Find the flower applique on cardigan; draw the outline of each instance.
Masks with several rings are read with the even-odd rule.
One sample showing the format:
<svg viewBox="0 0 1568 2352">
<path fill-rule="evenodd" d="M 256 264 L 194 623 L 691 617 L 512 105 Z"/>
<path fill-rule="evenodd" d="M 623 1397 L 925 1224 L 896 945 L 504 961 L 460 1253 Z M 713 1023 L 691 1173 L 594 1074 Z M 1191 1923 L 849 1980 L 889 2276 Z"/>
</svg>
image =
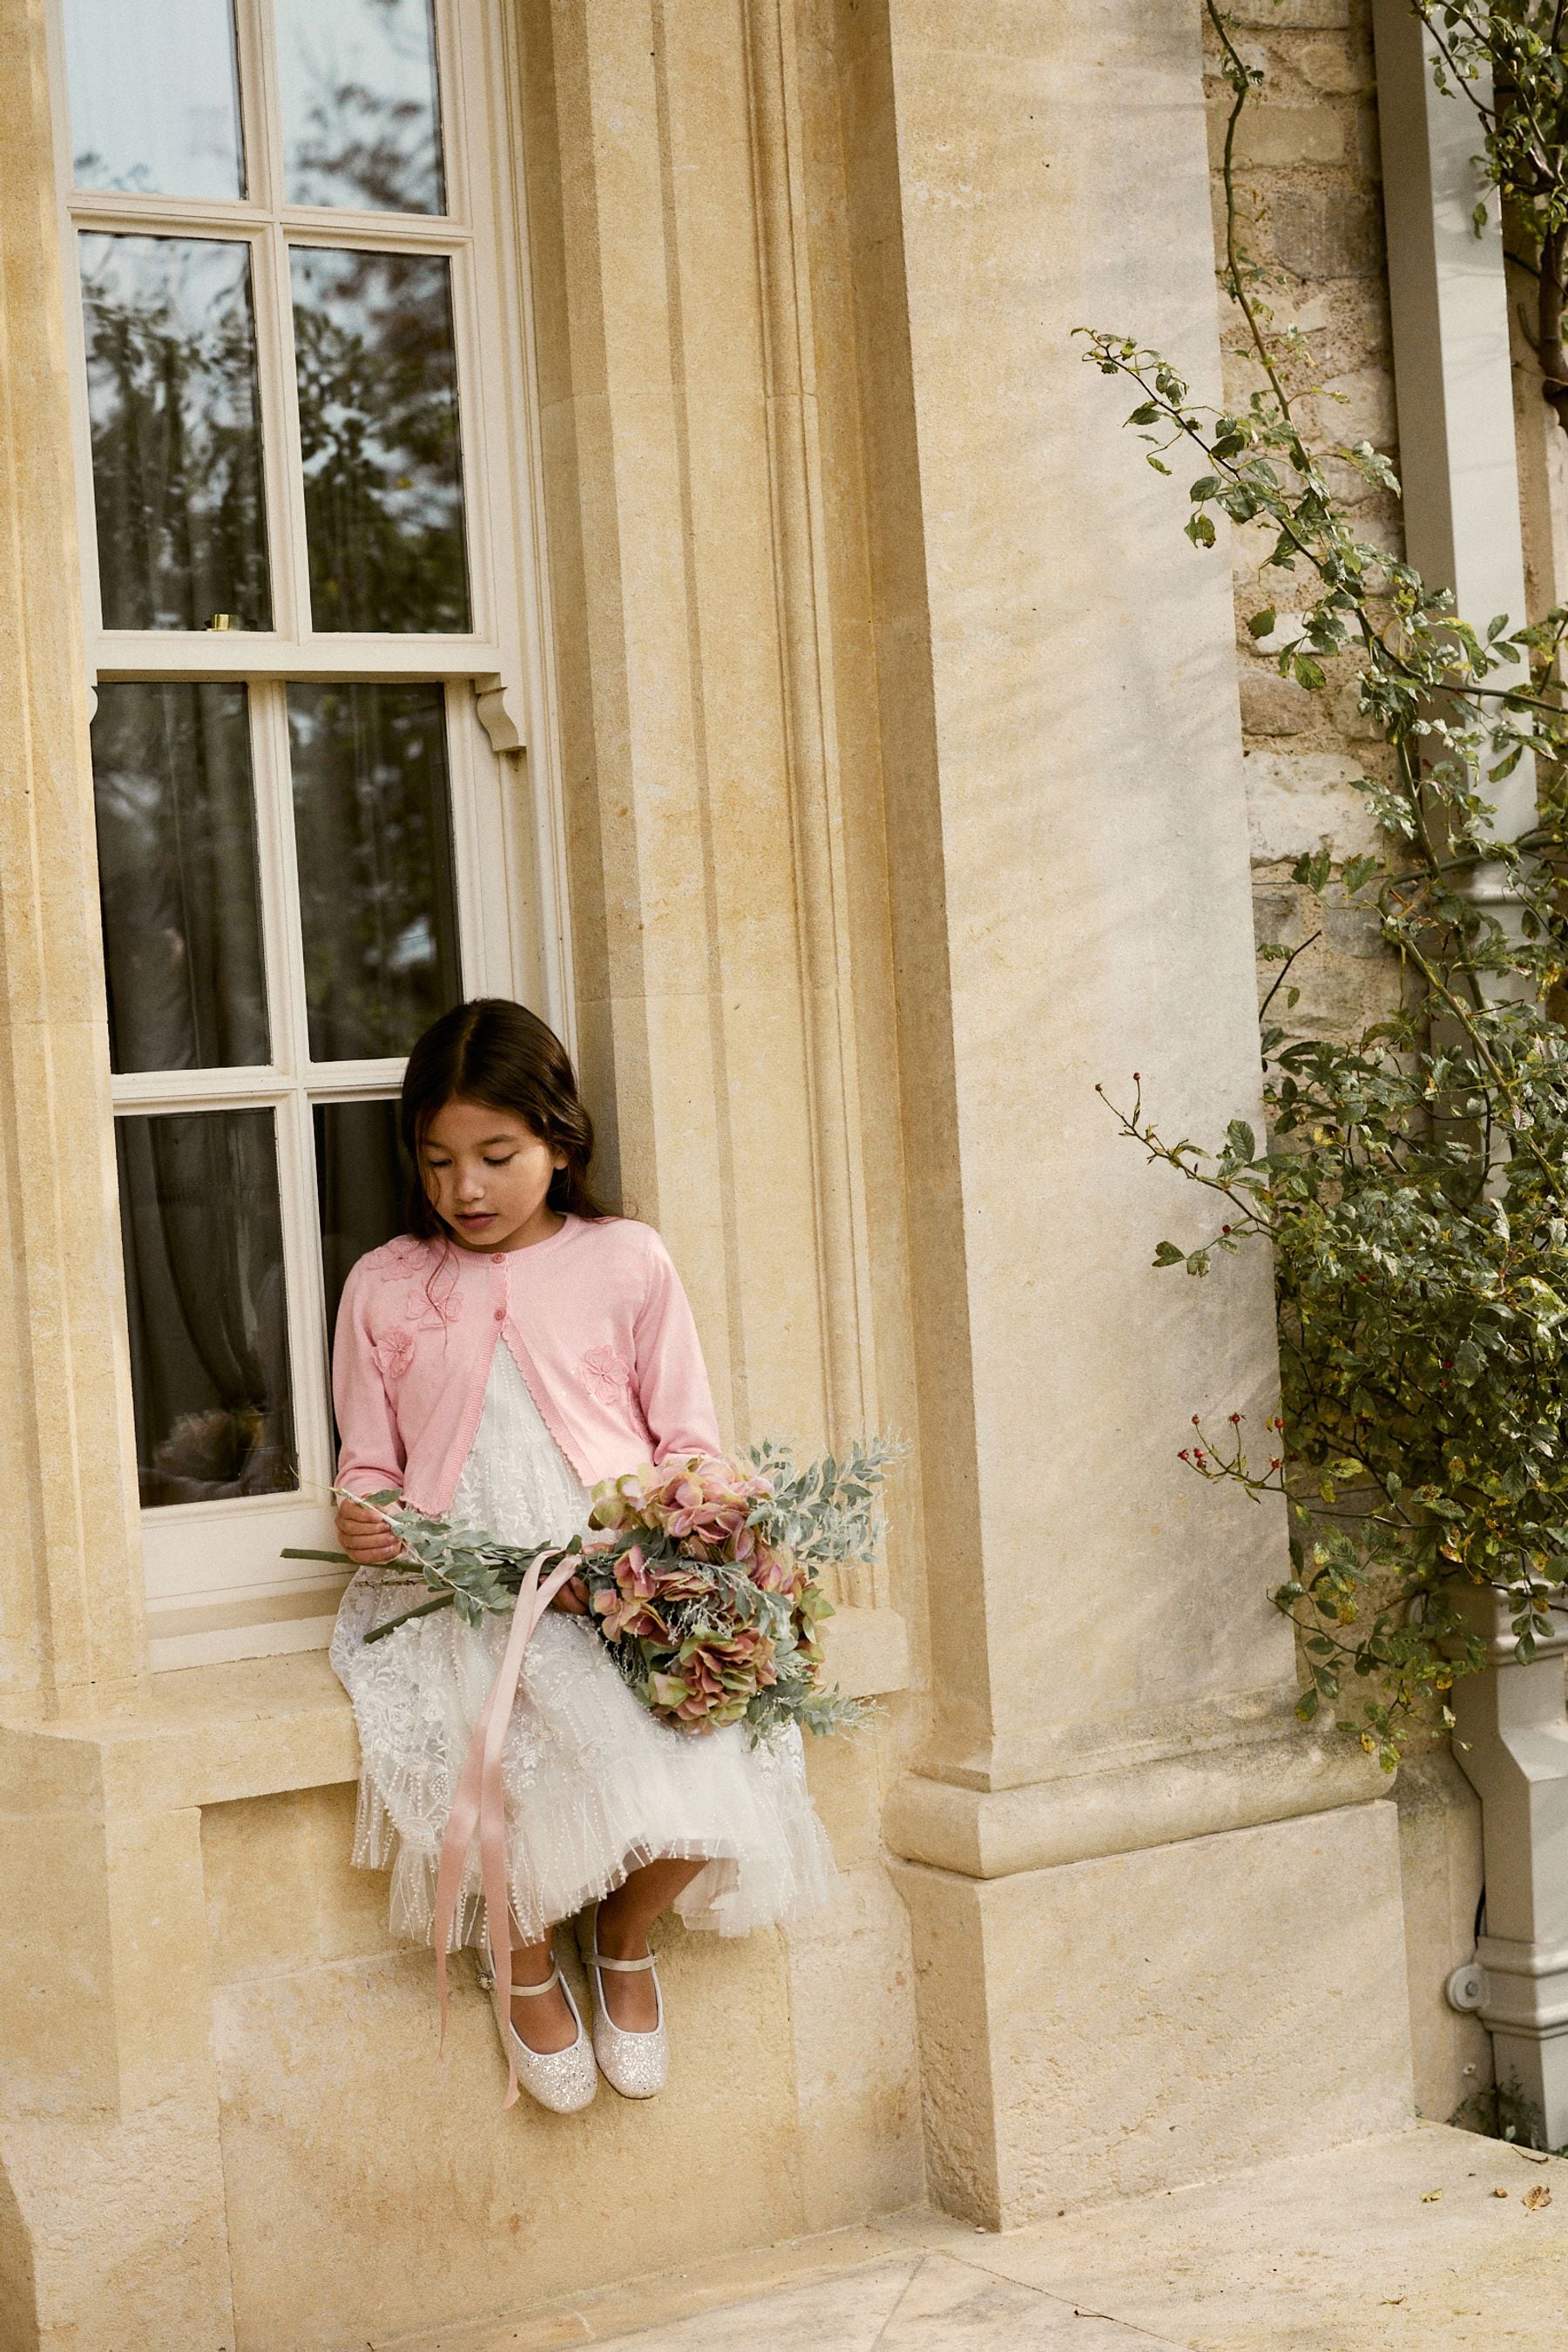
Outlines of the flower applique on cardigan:
<svg viewBox="0 0 1568 2352">
<path fill-rule="evenodd" d="M 383 1283 L 393 1283 L 423 1271 L 431 1264 L 431 1255 L 426 1244 L 412 1236 L 396 1236 L 360 1263 L 373 1266 L 377 1276 Z"/>
<path fill-rule="evenodd" d="M 461 1313 L 461 1298 L 454 1286 L 445 1292 L 416 1281 L 408 1290 L 405 1307 L 405 1320 L 416 1328 L 428 1331 L 438 1331 L 458 1321 Z"/>
<path fill-rule="evenodd" d="M 400 1381 L 406 1372 L 414 1358 L 416 1342 L 413 1333 L 405 1324 L 390 1327 L 376 1341 L 374 1348 L 374 1359 L 384 1379 L 391 1384 Z"/>
<path fill-rule="evenodd" d="M 581 1359 L 580 1369 L 586 1384 L 602 1403 L 614 1406 L 627 1399 L 635 1373 L 632 1364 L 614 1349 L 605 1344 L 587 1350 Z"/>
</svg>

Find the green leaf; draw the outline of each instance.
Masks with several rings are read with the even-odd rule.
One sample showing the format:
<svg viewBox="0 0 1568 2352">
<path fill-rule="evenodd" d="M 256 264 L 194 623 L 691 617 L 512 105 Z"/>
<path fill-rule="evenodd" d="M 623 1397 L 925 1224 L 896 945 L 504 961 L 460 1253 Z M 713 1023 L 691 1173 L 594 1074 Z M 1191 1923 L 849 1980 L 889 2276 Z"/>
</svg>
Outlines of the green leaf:
<svg viewBox="0 0 1568 2352">
<path fill-rule="evenodd" d="M 1250 616 L 1247 624 L 1249 634 L 1257 640 L 1271 635 L 1276 625 L 1278 618 L 1276 608 L 1270 605 L 1266 607 Z"/>
<path fill-rule="evenodd" d="M 1161 1241 L 1156 1247 L 1152 1263 L 1157 1266 L 1167 1266 L 1185 1263 L 1186 1253 L 1169 1241 Z"/>
<path fill-rule="evenodd" d="M 1215 530 L 1214 522 L 1208 515 L 1200 513 L 1190 518 L 1184 527 L 1185 535 L 1196 545 L 1207 548 L 1215 545 Z"/>
</svg>

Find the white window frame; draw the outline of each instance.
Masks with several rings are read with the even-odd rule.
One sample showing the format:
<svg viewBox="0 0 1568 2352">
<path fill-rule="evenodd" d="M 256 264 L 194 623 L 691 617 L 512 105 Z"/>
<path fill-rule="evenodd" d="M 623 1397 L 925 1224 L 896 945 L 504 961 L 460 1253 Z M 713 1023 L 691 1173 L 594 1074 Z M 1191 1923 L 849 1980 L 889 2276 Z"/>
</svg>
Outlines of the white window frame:
<svg viewBox="0 0 1568 2352">
<path fill-rule="evenodd" d="M 439 681 L 444 688 L 463 992 L 512 995 L 534 1006 L 573 1049 L 563 824 L 548 661 L 539 443 L 519 137 L 519 59 L 503 0 L 435 0 L 447 213 L 440 217 L 284 205 L 270 0 L 234 0 L 248 195 L 237 203 L 74 190 L 62 21 L 56 0 L 51 58 L 89 681 L 241 680 L 248 689 L 272 1061 L 264 1068 L 126 1074 L 111 1081 L 116 1113 L 264 1108 L 275 1113 L 299 1485 L 297 1493 L 162 1507 L 142 1513 L 152 1663 L 161 1668 L 323 1646 L 345 1575 L 319 1564 L 281 1559 L 282 1546 L 331 1547 L 331 1428 L 311 1105 L 396 1094 L 402 1059 L 312 1064 L 309 1055 L 285 698 L 289 680 Z M 109 631 L 101 624 L 77 236 L 96 231 L 240 239 L 250 244 L 273 627 L 267 631 Z M 312 632 L 293 350 L 289 243 L 449 256 L 472 631 L 458 636 Z"/>
</svg>

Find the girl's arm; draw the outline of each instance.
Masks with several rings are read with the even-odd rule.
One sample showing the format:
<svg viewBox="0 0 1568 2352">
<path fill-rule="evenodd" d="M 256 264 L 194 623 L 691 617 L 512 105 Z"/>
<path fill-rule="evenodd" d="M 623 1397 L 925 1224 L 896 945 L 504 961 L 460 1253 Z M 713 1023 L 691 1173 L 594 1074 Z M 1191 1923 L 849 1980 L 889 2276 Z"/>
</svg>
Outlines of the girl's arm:
<svg viewBox="0 0 1568 2352">
<path fill-rule="evenodd" d="M 716 1413 L 696 1327 L 682 1286 L 662 1241 L 653 1234 L 649 1286 L 634 1325 L 637 1394 L 653 1440 L 655 1462 L 685 1453 L 710 1455 L 721 1453 Z"/>
<path fill-rule="evenodd" d="M 332 1378 L 334 1403 L 342 1441 L 337 1471 L 337 1485 L 363 1495 L 403 1486 L 405 1454 L 394 1409 L 374 1351 L 368 1318 L 370 1287 L 356 1266 L 350 1274 L 340 1303 L 334 1347 Z"/>
</svg>

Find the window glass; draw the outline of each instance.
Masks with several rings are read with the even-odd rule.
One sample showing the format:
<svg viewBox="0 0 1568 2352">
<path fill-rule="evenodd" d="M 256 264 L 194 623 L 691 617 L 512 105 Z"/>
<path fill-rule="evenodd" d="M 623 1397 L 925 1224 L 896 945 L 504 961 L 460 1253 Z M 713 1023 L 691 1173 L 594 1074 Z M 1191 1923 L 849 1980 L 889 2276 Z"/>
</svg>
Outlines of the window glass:
<svg viewBox="0 0 1568 2352">
<path fill-rule="evenodd" d="M 266 1064 L 268 1045 L 247 695 L 243 685 L 109 681 L 100 688 L 92 730 L 92 764 L 112 1068 L 122 1072 Z"/>
<path fill-rule="evenodd" d="M 449 262 L 446 257 L 295 247 L 291 251 L 296 348 L 312 618 L 318 631 L 461 632 L 470 628 Z"/>
<path fill-rule="evenodd" d="M 423 1027 L 459 997 L 460 992 L 443 695 L 438 685 L 296 684 L 287 690 L 310 1053 L 316 1062 L 406 1054 Z"/>
<path fill-rule="evenodd" d="M 287 202 L 440 215 L 445 205 L 432 0 L 276 0 L 275 21 Z"/>
<path fill-rule="evenodd" d="M 80 238 L 93 477 L 103 623 L 108 629 L 206 629 L 217 614 L 229 614 L 234 626 L 261 630 L 270 625 L 249 248 L 241 241 L 90 234 Z"/>
<path fill-rule="evenodd" d="M 398 1140 L 398 1105 L 392 1099 L 317 1102 L 313 1107 L 315 1156 L 328 1335 L 334 1334 L 340 1298 L 348 1274 L 358 1257 L 405 1230 L 404 1212 L 407 1168 Z"/>
<path fill-rule="evenodd" d="M 246 1108 L 155 1116 L 121 1115 L 116 1129 L 141 1499 L 145 1507 L 294 1490 L 297 1479 L 273 1112 Z"/>
<path fill-rule="evenodd" d="M 86 188 L 224 200 L 243 198 L 245 188 L 231 0 L 66 0 L 65 32 L 75 182 Z"/>
</svg>

